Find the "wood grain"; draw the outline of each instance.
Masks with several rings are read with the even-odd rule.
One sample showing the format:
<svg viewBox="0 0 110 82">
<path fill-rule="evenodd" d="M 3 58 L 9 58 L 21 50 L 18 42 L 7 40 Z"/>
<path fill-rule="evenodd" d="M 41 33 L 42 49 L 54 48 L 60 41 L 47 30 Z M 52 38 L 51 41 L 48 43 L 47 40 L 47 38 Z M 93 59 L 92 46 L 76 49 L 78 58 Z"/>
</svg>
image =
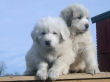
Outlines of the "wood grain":
<svg viewBox="0 0 110 82">
<path fill-rule="evenodd" d="M 84 73 L 76 73 L 65 75 L 60 76 L 58 80 L 56 81 L 47 80 L 46 82 L 96 82 L 94 81 L 100 82 L 98 81 L 103 82 L 110 82 L 110 72 L 104 72 L 94 75 L 92 75 Z M 4 82 L 9 81 L 15 81 L 24 82 L 28 81 L 33 82 L 43 82 L 41 81 L 40 80 L 38 77 L 34 76 L 6 76 L 4 77 L 0 77 L 0 82 L 6 81 Z"/>
</svg>

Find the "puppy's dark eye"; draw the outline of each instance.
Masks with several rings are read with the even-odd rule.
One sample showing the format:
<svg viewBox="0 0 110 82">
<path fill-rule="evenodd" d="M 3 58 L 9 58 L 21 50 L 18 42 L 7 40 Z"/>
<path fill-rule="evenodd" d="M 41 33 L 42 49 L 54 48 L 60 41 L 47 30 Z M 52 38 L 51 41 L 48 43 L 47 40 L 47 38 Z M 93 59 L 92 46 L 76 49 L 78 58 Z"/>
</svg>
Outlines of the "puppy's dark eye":
<svg viewBox="0 0 110 82">
<path fill-rule="evenodd" d="M 78 18 L 79 19 L 83 18 L 82 17 L 81 14 Z"/>
<path fill-rule="evenodd" d="M 52 33 L 56 35 L 58 33 L 54 32 Z"/>
<path fill-rule="evenodd" d="M 40 34 L 44 35 L 47 33 L 43 32 Z"/>
</svg>

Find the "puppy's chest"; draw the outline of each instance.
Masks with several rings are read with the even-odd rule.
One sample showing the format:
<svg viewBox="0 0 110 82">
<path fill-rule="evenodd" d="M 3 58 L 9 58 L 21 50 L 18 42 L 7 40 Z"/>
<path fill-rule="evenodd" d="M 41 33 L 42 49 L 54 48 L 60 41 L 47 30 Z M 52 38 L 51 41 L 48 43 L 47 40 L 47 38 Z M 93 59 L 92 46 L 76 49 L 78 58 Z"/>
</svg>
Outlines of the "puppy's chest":
<svg viewBox="0 0 110 82">
<path fill-rule="evenodd" d="M 73 50 L 77 53 L 79 53 L 87 46 L 86 39 L 80 36 L 79 36 L 75 37 L 75 39 L 73 41 Z"/>
<path fill-rule="evenodd" d="M 52 63 L 59 57 L 55 54 L 51 54 L 53 53 L 49 54 L 46 56 L 45 55 L 45 60 L 50 63 Z"/>
<path fill-rule="evenodd" d="M 83 47 L 88 45 L 89 40 L 84 36 L 78 36 L 80 37 L 76 37 L 76 41 L 79 47 L 79 48 L 83 48 Z"/>
</svg>

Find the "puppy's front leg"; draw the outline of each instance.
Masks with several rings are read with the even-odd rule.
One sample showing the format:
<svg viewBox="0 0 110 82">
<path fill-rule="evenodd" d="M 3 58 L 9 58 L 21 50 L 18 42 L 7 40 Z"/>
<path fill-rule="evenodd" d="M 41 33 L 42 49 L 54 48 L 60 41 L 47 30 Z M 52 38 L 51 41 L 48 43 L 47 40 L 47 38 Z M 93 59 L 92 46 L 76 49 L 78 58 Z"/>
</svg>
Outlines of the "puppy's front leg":
<svg viewBox="0 0 110 82">
<path fill-rule="evenodd" d="M 48 64 L 45 62 L 40 62 L 38 66 L 37 65 L 38 70 L 37 71 L 36 76 L 40 77 L 41 80 L 46 80 L 48 77 L 48 73 L 47 72 L 48 68 Z"/>
<path fill-rule="evenodd" d="M 70 52 L 64 56 L 59 57 L 56 61 L 55 59 L 55 62 L 54 62 L 52 67 L 49 69 L 48 73 L 49 77 L 51 80 L 55 80 L 58 79 L 59 76 L 63 74 L 67 74 L 68 73 L 70 64 L 72 64 L 74 62 L 74 58 L 73 53 L 69 55 Z"/>
<path fill-rule="evenodd" d="M 98 66 L 96 55 L 96 53 L 95 49 L 91 47 L 90 49 L 89 47 L 85 49 L 85 53 L 83 53 L 84 56 L 83 57 L 85 61 L 86 65 L 86 70 L 85 68 L 86 72 L 86 73 L 95 74 L 100 72 Z"/>
</svg>

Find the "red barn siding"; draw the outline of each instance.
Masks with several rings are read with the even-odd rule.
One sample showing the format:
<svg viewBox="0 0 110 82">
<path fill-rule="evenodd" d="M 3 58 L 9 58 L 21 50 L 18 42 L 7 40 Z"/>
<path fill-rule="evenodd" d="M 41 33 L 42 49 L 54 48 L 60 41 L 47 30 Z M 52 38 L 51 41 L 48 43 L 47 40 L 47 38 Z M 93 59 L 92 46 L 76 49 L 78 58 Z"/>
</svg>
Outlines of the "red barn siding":
<svg viewBox="0 0 110 82">
<path fill-rule="evenodd" d="M 110 18 L 109 18 L 96 22 L 96 26 L 97 36 L 97 47 L 98 51 L 97 49 L 98 57 L 99 67 L 101 71 L 110 71 Z"/>
</svg>

